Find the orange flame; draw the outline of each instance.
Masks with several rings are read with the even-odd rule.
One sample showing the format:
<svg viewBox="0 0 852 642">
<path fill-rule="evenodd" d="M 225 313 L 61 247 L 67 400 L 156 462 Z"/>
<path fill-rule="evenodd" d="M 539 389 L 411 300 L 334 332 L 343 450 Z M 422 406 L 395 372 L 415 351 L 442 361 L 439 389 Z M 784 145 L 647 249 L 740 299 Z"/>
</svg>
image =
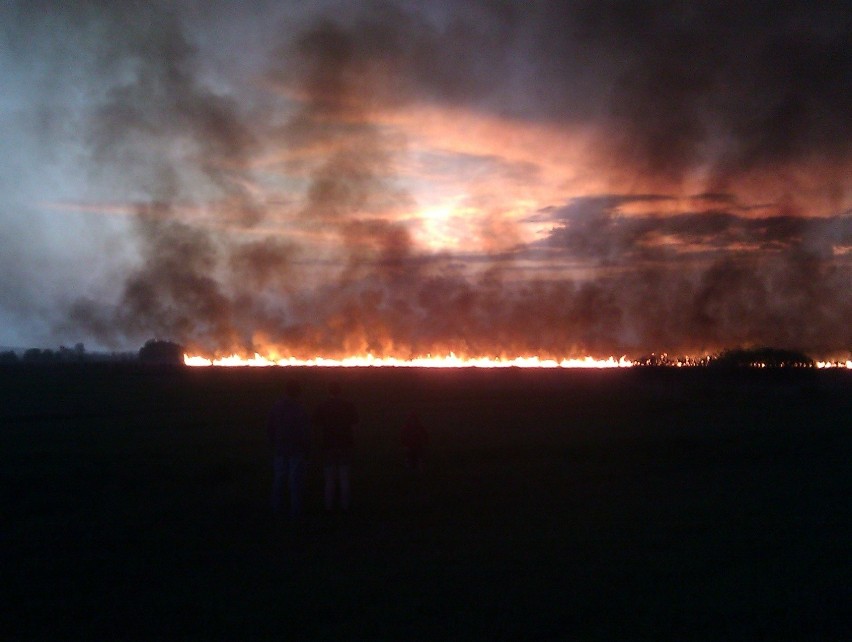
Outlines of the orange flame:
<svg viewBox="0 0 852 642">
<path fill-rule="evenodd" d="M 823 369 L 826 368 L 841 368 L 852 369 L 852 360 L 846 360 L 845 362 L 841 361 L 818 361 L 816 364 L 817 368 Z"/>
<path fill-rule="evenodd" d="M 613 356 L 603 360 L 590 357 L 557 360 L 551 359 L 541 359 L 535 356 L 509 359 L 481 357 L 473 358 L 463 358 L 452 353 L 437 358 L 430 355 L 408 359 L 401 359 L 393 357 L 377 357 L 371 354 L 335 359 L 319 357 L 311 359 L 299 359 L 292 357 L 275 360 L 256 354 L 249 359 L 235 355 L 211 359 L 199 356 L 184 355 L 184 363 L 189 366 L 249 366 L 253 367 L 278 366 L 346 367 L 407 367 L 430 368 L 462 368 L 466 367 L 487 368 L 504 368 L 508 367 L 531 368 L 614 368 L 629 367 L 634 364 L 623 356 L 616 360 Z"/>
</svg>

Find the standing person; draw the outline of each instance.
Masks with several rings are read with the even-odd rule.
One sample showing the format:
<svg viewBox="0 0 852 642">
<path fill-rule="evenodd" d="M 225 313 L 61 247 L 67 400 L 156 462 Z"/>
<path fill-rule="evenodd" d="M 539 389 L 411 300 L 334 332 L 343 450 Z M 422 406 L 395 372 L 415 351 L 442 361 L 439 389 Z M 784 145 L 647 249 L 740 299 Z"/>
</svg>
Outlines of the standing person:
<svg viewBox="0 0 852 642">
<path fill-rule="evenodd" d="M 269 441 L 273 451 L 273 483 L 271 499 L 273 514 L 281 515 L 284 498 L 285 481 L 289 491 L 289 516 L 294 517 L 301 516 L 304 485 L 304 472 L 309 440 L 309 416 L 300 401 L 302 387 L 296 380 L 288 380 L 285 385 L 285 396 L 275 402 L 270 412 L 268 422 Z"/>
<path fill-rule="evenodd" d="M 336 495 L 342 511 L 348 511 L 351 503 L 351 489 L 350 474 L 352 455 L 354 444 L 354 425 L 360 421 L 355 404 L 341 396 L 341 388 L 340 383 L 334 382 L 329 385 L 329 397 L 317 407 L 313 417 L 313 422 L 321 431 L 321 440 L 324 464 L 325 491 L 324 496 L 326 511 L 334 510 Z"/>
</svg>

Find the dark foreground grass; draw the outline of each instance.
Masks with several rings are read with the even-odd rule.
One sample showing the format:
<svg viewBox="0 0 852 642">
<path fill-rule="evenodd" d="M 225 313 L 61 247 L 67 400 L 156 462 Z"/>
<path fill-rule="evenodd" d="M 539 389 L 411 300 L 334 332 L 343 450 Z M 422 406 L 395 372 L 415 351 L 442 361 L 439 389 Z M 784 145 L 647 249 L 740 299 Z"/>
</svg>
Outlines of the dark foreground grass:
<svg viewBox="0 0 852 642">
<path fill-rule="evenodd" d="M 850 578 L 852 574 L 851 372 L 721 372 L 706 370 L 558 371 L 233 369 L 168 370 L 104 367 L 0 370 L 3 582 L 6 593 L 0 630 L 12 639 L 251 639 L 693 639 L 849 639 Z M 361 410 L 352 516 L 325 516 L 321 510 L 321 470 L 309 470 L 308 513 L 300 524 L 276 523 L 268 513 L 271 475 L 265 437 L 265 414 L 288 376 L 302 380 L 310 406 L 317 402 L 329 378 L 339 378 Z M 409 410 L 419 410 L 433 437 L 426 470 L 418 475 L 403 468 L 397 433 Z"/>
</svg>

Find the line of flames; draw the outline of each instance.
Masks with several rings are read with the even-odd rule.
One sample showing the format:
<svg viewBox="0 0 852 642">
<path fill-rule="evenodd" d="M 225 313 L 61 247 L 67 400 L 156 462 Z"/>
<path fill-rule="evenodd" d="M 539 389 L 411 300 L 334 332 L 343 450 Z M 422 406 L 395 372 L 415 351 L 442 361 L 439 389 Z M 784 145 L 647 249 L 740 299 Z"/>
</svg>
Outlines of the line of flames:
<svg viewBox="0 0 852 642">
<path fill-rule="evenodd" d="M 247 366 L 254 367 L 277 366 L 326 367 L 406 367 L 429 368 L 462 368 L 466 367 L 485 368 L 504 368 L 508 367 L 529 368 L 618 368 L 629 367 L 634 364 L 624 357 L 617 359 L 613 357 L 603 360 L 590 357 L 558 360 L 535 357 L 519 357 L 512 359 L 488 358 L 463 358 L 451 353 L 445 356 L 435 357 L 430 355 L 408 359 L 401 359 L 393 357 L 377 357 L 373 355 L 357 356 L 335 359 L 318 357 L 311 359 L 299 359 L 292 357 L 280 359 L 272 359 L 256 354 L 251 358 L 246 358 L 235 355 L 220 358 L 210 359 L 204 357 L 184 355 L 184 363 L 189 366 Z"/>
<path fill-rule="evenodd" d="M 619 358 L 596 359 L 592 357 L 576 358 L 558 360 L 535 357 L 519 357 L 511 359 L 481 357 L 475 358 L 459 357 L 453 353 L 437 357 L 429 355 L 407 359 L 401 359 L 393 357 L 377 357 L 373 355 L 355 356 L 338 359 L 318 357 L 310 359 L 300 359 L 293 357 L 278 359 L 271 359 L 256 353 L 253 357 L 247 358 L 236 355 L 212 359 L 200 356 L 184 355 L 184 363 L 188 366 L 261 367 L 277 366 L 306 367 L 405 367 L 428 368 L 509 368 L 586 368 L 595 369 L 631 367 L 635 364 L 623 356 Z M 814 364 L 818 369 L 837 368 L 852 369 L 852 360 L 844 361 L 818 361 Z M 707 360 L 695 360 L 685 363 L 680 361 L 673 364 L 677 366 L 690 365 L 703 365 Z"/>
<path fill-rule="evenodd" d="M 848 360 L 844 362 L 842 361 L 820 361 L 816 362 L 816 367 L 821 369 L 824 368 L 844 368 L 852 370 L 852 360 Z"/>
</svg>

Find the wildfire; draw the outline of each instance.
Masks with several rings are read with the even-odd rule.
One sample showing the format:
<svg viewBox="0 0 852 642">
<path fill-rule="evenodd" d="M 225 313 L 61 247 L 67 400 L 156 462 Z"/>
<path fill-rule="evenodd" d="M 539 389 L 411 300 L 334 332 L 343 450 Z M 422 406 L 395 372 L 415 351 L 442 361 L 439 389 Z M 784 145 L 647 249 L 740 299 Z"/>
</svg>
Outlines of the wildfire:
<svg viewBox="0 0 852 642">
<path fill-rule="evenodd" d="M 188 366 L 198 367 L 209 366 L 234 367 L 386 367 L 445 368 L 586 368 L 591 369 L 622 368 L 640 365 L 696 366 L 707 365 L 712 358 L 680 358 L 676 360 L 662 362 L 632 361 L 623 356 L 619 358 L 598 359 L 588 356 L 583 358 L 543 359 L 536 356 L 511 358 L 460 357 L 451 352 L 445 356 L 435 356 L 429 355 L 406 359 L 394 357 L 380 357 L 370 354 L 337 359 L 320 357 L 301 359 L 293 357 L 274 359 L 255 353 L 253 357 L 244 357 L 237 355 L 214 358 L 184 354 L 184 363 Z M 840 361 L 814 361 L 815 367 L 820 369 L 837 368 L 852 369 L 852 360 Z M 752 367 L 765 367 L 765 364 L 752 364 Z"/>
<path fill-rule="evenodd" d="M 249 359 L 235 355 L 220 358 L 210 359 L 205 357 L 184 355 L 184 361 L 187 366 L 243 366 L 258 367 L 281 366 L 340 367 L 406 367 L 429 368 L 505 368 L 509 367 L 528 368 L 620 368 L 634 365 L 623 356 L 617 360 L 613 357 L 603 360 L 590 357 L 557 360 L 534 357 L 520 357 L 509 359 L 480 357 L 474 358 L 463 358 L 451 353 L 445 356 L 436 357 L 429 355 L 407 359 L 401 359 L 393 357 L 377 357 L 372 354 L 335 359 L 318 357 L 311 359 L 299 359 L 292 357 L 275 360 L 256 354 Z"/>
<path fill-rule="evenodd" d="M 828 368 L 841 368 L 852 369 L 852 360 L 848 360 L 844 362 L 842 361 L 819 361 L 816 363 L 816 367 L 821 369 Z"/>
</svg>

